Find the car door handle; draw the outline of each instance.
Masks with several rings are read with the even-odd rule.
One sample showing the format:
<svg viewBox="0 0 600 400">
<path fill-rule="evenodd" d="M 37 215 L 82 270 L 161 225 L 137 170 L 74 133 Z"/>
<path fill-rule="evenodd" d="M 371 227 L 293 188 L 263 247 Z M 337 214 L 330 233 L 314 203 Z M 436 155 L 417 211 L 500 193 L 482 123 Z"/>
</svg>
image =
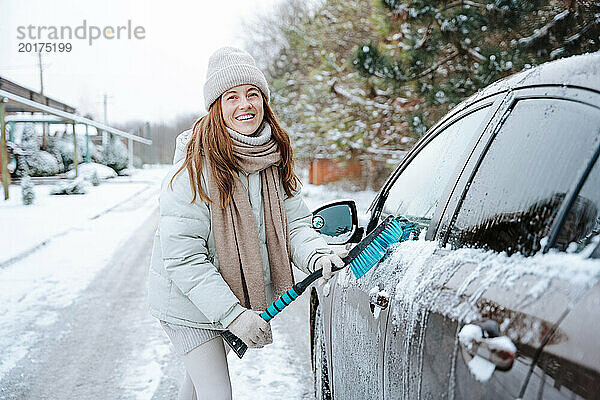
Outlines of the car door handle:
<svg viewBox="0 0 600 400">
<path fill-rule="evenodd" d="M 389 296 L 387 292 L 383 290 L 380 290 L 376 287 L 369 292 L 369 297 L 370 309 L 374 317 L 377 319 L 381 310 L 383 310 L 387 308 L 389 304 Z"/>
<path fill-rule="evenodd" d="M 478 356 L 494 364 L 496 368 L 504 371 L 508 370 L 512 367 L 516 353 L 516 347 L 510 339 L 506 336 L 499 336 L 499 331 L 498 324 L 492 320 L 487 320 L 482 322 L 464 325 L 458 335 L 459 342 L 463 351 L 463 355 L 467 354 L 471 358 Z"/>
</svg>

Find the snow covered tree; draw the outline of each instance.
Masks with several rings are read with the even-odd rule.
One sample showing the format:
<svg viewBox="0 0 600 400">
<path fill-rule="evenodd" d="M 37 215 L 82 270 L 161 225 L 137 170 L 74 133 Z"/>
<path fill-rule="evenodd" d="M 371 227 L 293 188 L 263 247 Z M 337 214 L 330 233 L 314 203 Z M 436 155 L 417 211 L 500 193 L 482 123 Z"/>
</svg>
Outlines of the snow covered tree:
<svg viewBox="0 0 600 400">
<path fill-rule="evenodd" d="M 33 204 L 35 198 L 34 185 L 29 176 L 30 175 L 26 175 L 21 179 L 20 188 L 21 186 L 22 201 L 24 205 L 29 205 Z"/>
<path fill-rule="evenodd" d="M 48 147 L 53 152 L 59 155 L 62 161 L 64 171 L 68 170 L 70 166 L 74 163 L 74 153 L 73 136 L 66 134 L 61 137 L 51 140 Z M 83 150 L 81 145 L 78 141 L 77 161 L 79 163 L 83 162 L 83 156 L 85 153 L 81 152 Z"/>
<path fill-rule="evenodd" d="M 407 148 L 414 139 L 405 136 L 410 133 L 403 115 L 403 110 L 408 100 L 391 91 L 381 90 L 374 81 L 361 75 L 352 64 L 356 48 L 364 42 L 377 40 L 377 26 L 382 25 L 381 18 L 374 10 L 370 1 L 358 0 L 341 1 L 329 0 L 317 3 L 314 9 L 292 0 L 290 8 L 281 8 L 276 16 L 268 20 L 261 32 L 260 38 L 272 36 L 271 43 L 283 43 L 278 51 L 268 50 L 267 39 L 249 46 L 261 54 L 272 54 L 271 64 L 267 69 L 272 87 L 272 105 L 291 134 L 296 153 L 300 157 L 311 158 L 321 155 L 331 158 L 354 158 L 383 149 Z M 278 24 L 279 30 L 272 28 Z"/>
<path fill-rule="evenodd" d="M 30 123 L 26 123 L 23 127 L 21 138 L 21 142 L 20 146 L 22 150 L 27 152 L 38 151 L 40 148 L 41 142 L 35 130 L 34 124 Z"/>
<path fill-rule="evenodd" d="M 99 186 L 100 184 L 100 178 L 99 180 L 98 174 L 96 170 L 95 169 L 92 173 L 90 181 L 93 186 Z"/>
<path fill-rule="evenodd" d="M 31 176 L 50 176 L 58 174 L 60 171 L 59 164 L 56 158 L 51 154 L 45 151 L 39 150 L 23 156 L 19 160 L 19 164 L 21 171 L 24 171 Z"/>
<path fill-rule="evenodd" d="M 551 1 L 529 0 L 379 0 L 381 13 L 385 16 L 385 34 L 377 41 L 365 42 L 357 48 L 353 62 L 362 75 L 386 84 L 394 90 L 406 90 L 423 105 L 415 108 L 411 125 L 414 133 L 421 134 L 449 109 L 474 92 L 505 76 L 544 62 L 571 55 L 600 50 L 600 3 L 592 0 L 555 0 Z"/>
<path fill-rule="evenodd" d="M 50 176 L 60 173 L 59 161 L 53 155 L 48 152 L 40 150 L 41 141 L 36 132 L 33 124 L 27 122 L 23 129 L 20 146 L 22 151 L 17 157 L 17 167 L 15 174 L 20 177 L 27 175 L 34 176 Z"/>
<path fill-rule="evenodd" d="M 128 153 L 127 149 L 120 139 L 116 139 L 113 135 L 109 135 L 109 141 L 108 139 L 105 146 L 102 150 L 102 155 L 101 160 L 102 164 L 106 165 L 112 168 L 117 172 L 126 168 L 128 164 Z"/>
</svg>

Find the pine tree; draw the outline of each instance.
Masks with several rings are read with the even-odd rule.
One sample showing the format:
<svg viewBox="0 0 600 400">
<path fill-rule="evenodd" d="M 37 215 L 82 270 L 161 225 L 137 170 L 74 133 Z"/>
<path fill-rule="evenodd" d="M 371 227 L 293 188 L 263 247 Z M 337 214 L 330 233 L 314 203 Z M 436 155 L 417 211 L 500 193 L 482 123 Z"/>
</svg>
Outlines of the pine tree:
<svg viewBox="0 0 600 400">
<path fill-rule="evenodd" d="M 102 163 L 112 168 L 117 172 L 127 168 L 128 162 L 128 153 L 127 149 L 120 139 L 116 138 L 113 134 L 109 134 L 109 138 L 106 142 L 105 146 L 102 150 Z"/>
<path fill-rule="evenodd" d="M 92 173 L 90 180 L 91 184 L 94 186 L 99 186 L 100 184 L 100 180 L 98 176 L 98 174 L 96 170 L 95 169 Z"/>
<path fill-rule="evenodd" d="M 22 177 L 20 185 L 22 197 L 22 201 L 24 205 L 29 205 L 33 204 L 35 198 L 34 185 L 29 175 L 26 175 Z"/>
<path fill-rule="evenodd" d="M 422 104 L 413 110 L 412 129 L 420 135 L 449 109 L 476 91 L 503 77 L 550 60 L 600 49 L 600 3 L 589 0 L 542 1 L 538 0 L 466 0 L 452 1 L 430 0 L 379 0 L 385 18 L 388 33 L 377 41 L 366 42 L 357 48 L 353 62 L 357 70 L 365 76 L 386 84 L 394 91 L 407 90 Z"/>
<path fill-rule="evenodd" d="M 269 22 L 269 26 L 263 29 L 263 38 L 266 32 L 278 39 L 278 43 L 284 43 L 280 49 L 267 52 L 273 54 L 272 63 L 266 68 L 271 82 L 272 104 L 291 135 L 296 153 L 299 157 L 312 158 L 319 155 L 351 159 L 383 149 L 408 148 L 411 139 L 404 137 L 404 132 L 408 133 L 400 109 L 407 99 L 397 96 L 390 96 L 390 92 L 381 90 L 357 71 L 352 64 L 356 48 L 365 41 L 377 39 L 376 26 L 382 25 L 378 15 L 374 14 L 370 1 L 358 0 L 344 1 L 328 0 L 318 4 L 317 8 L 298 11 L 297 2 L 292 1 L 292 8 L 296 14 L 293 19 L 287 17 L 287 9 L 280 10 L 280 16 Z M 250 45 L 264 54 L 264 41 Z M 273 32 L 273 24 L 284 20 L 278 31 Z"/>
</svg>

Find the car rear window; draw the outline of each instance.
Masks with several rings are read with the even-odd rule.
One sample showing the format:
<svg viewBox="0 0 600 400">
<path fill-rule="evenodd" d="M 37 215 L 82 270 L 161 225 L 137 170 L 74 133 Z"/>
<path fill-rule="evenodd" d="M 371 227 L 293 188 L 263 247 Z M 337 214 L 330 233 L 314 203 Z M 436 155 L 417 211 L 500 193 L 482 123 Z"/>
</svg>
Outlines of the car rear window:
<svg viewBox="0 0 600 400">
<path fill-rule="evenodd" d="M 596 148 L 600 133 L 600 110 L 586 104 L 560 99 L 525 99 L 517 102 L 505 122 L 498 131 L 472 181 L 450 232 L 450 242 L 455 246 L 470 246 L 487 248 L 512 254 L 518 251 L 528 256 L 540 250 L 549 232 L 551 224 L 567 193 L 574 185 L 582 170 Z"/>
</svg>

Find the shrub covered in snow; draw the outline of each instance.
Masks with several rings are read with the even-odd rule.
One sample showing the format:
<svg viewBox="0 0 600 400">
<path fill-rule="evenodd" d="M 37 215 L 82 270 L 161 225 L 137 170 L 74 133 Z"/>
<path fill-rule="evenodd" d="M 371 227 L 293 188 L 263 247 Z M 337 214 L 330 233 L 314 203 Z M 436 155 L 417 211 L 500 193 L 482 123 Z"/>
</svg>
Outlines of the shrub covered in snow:
<svg viewBox="0 0 600 400">
<path fill-rule="evenodd" d="M 65 135 L 60 137 L 49 137 L 48 140 L 47 151 L 55 155 L 63 165 L 61 172 L 65 172 L 73 164 L 74 156 L 73 135 Z M 78 163 L 84 162 L 86 156 L 86 143 L 84 138 L 78 137 L 77 144 L 77 157 Z M 97 161 L 99 157 L 99 153 L 97 148 L 91 141 L 87 146 L 89 146 L 90 158 Z"/>
<path fill-rule="evenodd" d="M 98 176 L 98 174 L 96 170 L 94 170 L 91 177 L 90 182 L 91 182 L 93 186 L 99 186 L 100 184 L 100 180 Z"/>
<path fill-rule="evenodd" d="M 62 159 L 62 161 L 66 170 L 74 161 L 74 150 L 73 139 L 72 135 L 66 135 L 57 139 L 54 143 L 54 147 Z M 85 143 L 82 144 L 78 141 L 78 152 L 77 157 L 78 163 L 83 162 L 85 154 Z"/>
<path fill-rule="evenodd" d="M 34 124 L 30 123 L 26 123 L 23 128 L 20 146 L 22 150 L 27 152 L 36 151 L 40 149 L 41 144 L 40 139 L 37 135 L 35 129 Z"/>
<path fill-rule="evenodd" d="M 64 183 L 60 183 L 51 188 L 50 194 L 55 195 L 61 195 L 82 194 L 86 194 L 88 190 L 87 188 L 89 184 L 81 176 L 73 180 Z"/>
<path fill-rule="evenodd" d="M 106 142 L 106 144 L 102 151 L 102 163 L 112 168 L 117 172 L 126 168 L 128 164 L 128 152 L 126 147 L 121 140 L 117 139 L 112 135 Z"/>
<path fill-rule="evenodd" d="M 29 205 L 33 204 L 35 198 L 34 185 L 29 176 L 25 175 L 22 179 L 20 184 L 22 196 L 22 201 L 24 205 Z"/>
<path fill-rule="evenodd" d="M 45 151 L 39 150 L 31 150 L 17 157 L 18 165 L 16 172 L 16 176 L 23 176 L 27 175 L 34 176 L 51 176 L 60 173 L 60 168 L 58 160 L 51 154 Z"/>
<path fill-rule="evenodd" d="M 95 173 L 99 181 L 108 179 L 116 177 L 117 173 L 111 168 L 105 165 L 100 164 L 91 162 L 93 163 L 83 163 L 78 165 L 78 173 L 79 177 L 83 177 L 87 181 L 91 181 Z M 73 179 L 75 178 L 75 170 L 73 169 L 66 173 L 68 178 Z"/>
</svg>

